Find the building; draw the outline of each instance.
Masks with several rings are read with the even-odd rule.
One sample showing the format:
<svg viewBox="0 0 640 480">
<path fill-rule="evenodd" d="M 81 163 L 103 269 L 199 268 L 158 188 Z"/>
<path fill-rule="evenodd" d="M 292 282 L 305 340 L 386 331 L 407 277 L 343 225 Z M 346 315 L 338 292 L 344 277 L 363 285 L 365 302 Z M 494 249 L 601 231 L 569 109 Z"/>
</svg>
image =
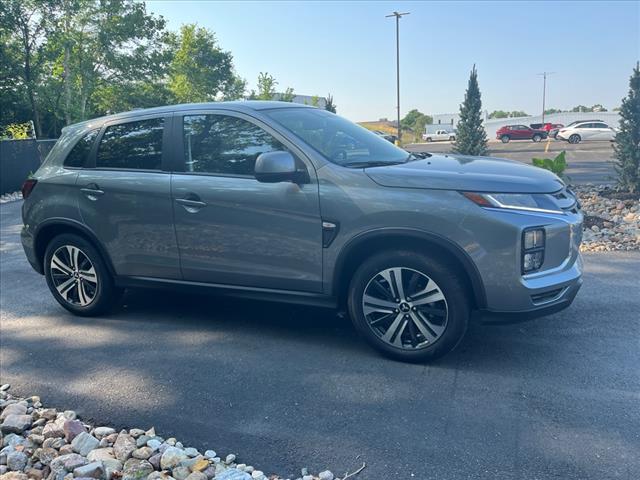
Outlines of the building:
<svg viewBox="0 0 640 480">
<path fill-rule="evenodd" d="M 325 109 L 327 101 L 325 97 L 318 96 L 304 95 L 300 95 L 296 94 L 291 102 L 295 103 L 307 105 L 313 105 L 314 101 L 314 98 L 317 99 L 317 103 L 315 106 L 321 109 Z M 276 93 L 273 98 L 273 100 L 281 100 L 283 93 Z"/>
<path fill-rule="evenodd" d="M 596 119 L 602 121 L 612 127 L 618 128 L 620 119 L 619 112 L 563 112 L 546 115 L 544 119 L 545 122 L 567 125 L 575 121 Z M 488 119 L 488 114 L 485 110 L 484 115 L 484 124 L 488 139 L 495 139 L 497 130 L 506 125 L 516 125 L 520 124 L 529 126 L 531 124 L 542 123 L 542 115 L 522 117 L 515 117 L 496 119 Z M 444 129 L 454 131 L 459 120 L 459 114 L 437 114 L 432 116 L 433 123 L 425 126 L 425 133 L 433 133 L 438 130 Z"/>
</svg>

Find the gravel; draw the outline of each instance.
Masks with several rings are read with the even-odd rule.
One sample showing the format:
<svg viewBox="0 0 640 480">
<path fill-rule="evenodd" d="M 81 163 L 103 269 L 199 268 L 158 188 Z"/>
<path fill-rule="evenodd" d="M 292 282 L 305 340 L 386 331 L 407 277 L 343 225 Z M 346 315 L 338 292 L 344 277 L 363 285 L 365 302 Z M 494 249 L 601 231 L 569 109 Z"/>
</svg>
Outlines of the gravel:
<svg viewBox="0 0 640 480">
<path fill-rule="evenodd" d="M 585 220 L 581 251 L 588 252 L 617 251 L 625 251 L 640 250 L 640 196 L 622 192 L 618 192 L 609 186 L 603 185 L 585 185 L 572 187 L 581 202 Z"/>
<path fill-rule="evenodd" d="M 140 429 L 123 430 L 119 432 L 108 426 L 93 426 L 82 422 L 72 410 L 62 412 L 43 406 L 39 397 L 17 398 L 8 393 L 9 385 L 0 386 L 0 480 L 251 480 L 281 480 L 279 475 L 267 475 L 250 465 L 236 462 L 236 454 L 228 454 L 223 462 L 212 449 L 201 454 L 196 448 L 186 447 L 174 438 L 164 439 L 156 434 L 155 429 L 145 431 Z M 312 476 L 303 468 L 303 478 L 311 480 L 334 480 L 334 475 L 328 470 Z"/>
</svg>

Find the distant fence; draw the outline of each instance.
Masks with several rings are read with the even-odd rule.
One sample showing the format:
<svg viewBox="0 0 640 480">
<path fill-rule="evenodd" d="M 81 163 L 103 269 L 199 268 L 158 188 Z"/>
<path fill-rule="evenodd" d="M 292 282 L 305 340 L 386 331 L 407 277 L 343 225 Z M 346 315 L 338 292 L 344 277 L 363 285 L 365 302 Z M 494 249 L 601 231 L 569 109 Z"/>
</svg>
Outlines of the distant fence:
<svg viewBox="0 0 640 480">
<path fill-rule="evenodd" d="M 0 194 L 8 193 L 18 191 L 29 174 L 36 171 L 57 140 L 30 140 L 4 140 L 0 141 Z"/>
</svg>

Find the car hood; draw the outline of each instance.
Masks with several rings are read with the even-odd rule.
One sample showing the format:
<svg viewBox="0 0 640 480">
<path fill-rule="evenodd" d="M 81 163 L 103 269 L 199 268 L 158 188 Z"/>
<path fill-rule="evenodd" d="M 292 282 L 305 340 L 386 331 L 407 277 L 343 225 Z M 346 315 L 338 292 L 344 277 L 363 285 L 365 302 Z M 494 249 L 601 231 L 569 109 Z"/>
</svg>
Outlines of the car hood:
<svg viewBox="0 0 640 480">
<path fill-rule="evenodd" d="M 546 170 L 511 160 L 495 158 L 458 155 L 433 155 L 427 158 L 397 165 L 365 168 L 365 172 L 373 181 L 382 186 L 388 187 L 438 189 L 504 193 L 553 193 L 564 187 L 564 183 L 554 174 Z"/>
</svg>

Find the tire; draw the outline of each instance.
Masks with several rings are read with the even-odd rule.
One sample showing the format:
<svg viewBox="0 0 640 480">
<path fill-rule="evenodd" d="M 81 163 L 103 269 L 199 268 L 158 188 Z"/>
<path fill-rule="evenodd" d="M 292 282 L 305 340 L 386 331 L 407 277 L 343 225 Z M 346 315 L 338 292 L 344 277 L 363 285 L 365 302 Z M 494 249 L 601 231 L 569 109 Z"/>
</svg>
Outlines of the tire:
<svg viewBox="0 0 640 480">
<path fill-rule="evenodd" d="M 433 360 L 450 352 L 460 343 L 466 331 L 469 317 L 469 295 L 457 270 L 435 257 L 411 251 L 389 251 L 372 256 L 359 267 L 351 280 L 348 296 L 348 309 L 355 327 L 370 345 L 385 355 L 403 361 L 413 362 Z M 402 292 L 393 283 L 397 278 L 401 278 Z M 365 298 L 369 300 L 365 306 Z"/>
<path fill-rule="evenodd" d="M 432 142 L 432 138 L 430 137 L 428 137 L 424 140 L 428 143 Z"/>
<path fill-rule="evenodd" d="M 581 139 L 581 137 L 577 134 L 573 134 L 569 137 L 568 142 L 571 144 L 576 144 L 580 143 Z"/>
<path fill-rule="evenodd" d="M 510 141 L 510 137 L 507 135 L 502 135 L 500 139 L 501 139 L 502 143 L 508 143 Z"/>
<path fill-rule="evenodd" d="M 455 141 L 455 136 L 451 136 L 450 138 L 449 136 L 449 141 L 451 142 Z"/>
<path fill-rule="evenodd" d="M 542 136 L 538 134 L 534 134 L 532 138 L 532 141 L 536 143 L 540 142 L 542 140 Z"/>
<path fill-rule="evenodd" d="M 58 303 L 73 314 L 81 316 L 94 316 L 105 312 L 112 307 L 118 296 L 119 290 L 114 287 L 113 280 L 109 271 L 102 257 L 96 248 L 84 238 L 74 234 L 61 234 L 53 239 L 46 248 L 44 262 L 45 275 L 48 287 Z"/>
</svg>

